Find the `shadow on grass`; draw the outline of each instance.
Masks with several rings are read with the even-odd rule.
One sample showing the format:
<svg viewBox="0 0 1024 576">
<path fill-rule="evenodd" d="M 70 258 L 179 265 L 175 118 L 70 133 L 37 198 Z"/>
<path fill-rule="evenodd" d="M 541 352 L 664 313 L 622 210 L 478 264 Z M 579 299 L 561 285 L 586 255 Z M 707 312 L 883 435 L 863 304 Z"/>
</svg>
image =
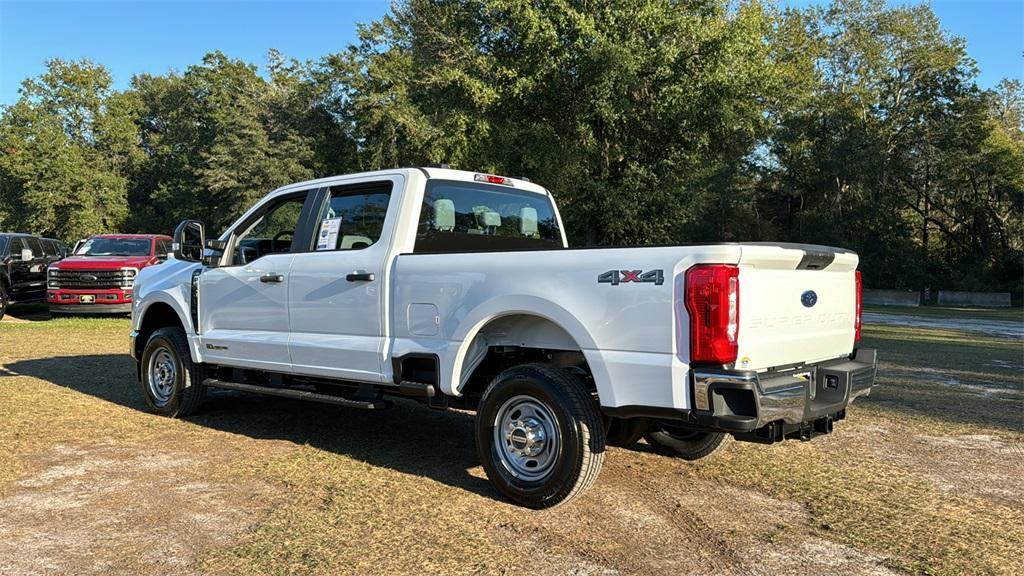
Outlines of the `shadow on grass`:
<svg viewBox="0 0 1024 576">
<path fill-rule="evenodd" d="M 487 480 L 469 475 L 468 470 L 477 466 L 472 415 L 455 411 L 436 411 L 408 400 L 398 400 L 391 410 L 373 411 L 336 407 L 317 403 L 211 389 L 200 412 L 188 418 L 189 422 L 217 430 L 259 439 L 284 440 L 342 455 L 376 466 L 386 467 L 403 473 L 422 476 L 496 500 L 504 500 Z M 6 365 L 6 372 L 0 370 L 0 385 L 5 377 L 17 376 L 33 377 L 139 411 L 148 412 L 139 385 L 134 379 L 135 363 L 126 355 L 84 355 L 19 361 Z"/>
<path fill-rule="evenodd" d="M 47 303 L 30 303 L 28 304 L 11 304 L 7 309 L 3 321 L 10 322 L 42 321 L 46 321 L 50 319 L 50 313 Z"/>
</svg>

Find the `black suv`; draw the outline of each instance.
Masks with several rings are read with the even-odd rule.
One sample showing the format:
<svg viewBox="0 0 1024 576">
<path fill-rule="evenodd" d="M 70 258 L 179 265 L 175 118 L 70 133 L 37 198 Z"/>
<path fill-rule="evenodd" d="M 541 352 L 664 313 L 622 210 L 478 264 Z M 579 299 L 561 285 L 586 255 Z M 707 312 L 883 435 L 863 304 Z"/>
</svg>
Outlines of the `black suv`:
<svg viewBox="0 0 1024 576">
<path fill-rule="evenodd" d="M 46 271 L 48 266 L 68 255 L 68 247 L 58 241 L 25 234 L 0 233 L 0 320 L 5 314 L 9 303 L 46 302 Z"/>
</svg>

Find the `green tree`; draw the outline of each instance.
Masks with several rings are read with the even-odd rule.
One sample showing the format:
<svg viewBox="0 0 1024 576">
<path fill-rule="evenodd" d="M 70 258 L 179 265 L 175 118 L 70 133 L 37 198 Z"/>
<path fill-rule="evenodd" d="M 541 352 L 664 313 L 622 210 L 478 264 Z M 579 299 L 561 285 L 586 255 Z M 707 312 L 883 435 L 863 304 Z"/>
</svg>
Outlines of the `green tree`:
<svg viewBox="0 0 1024 576">
<path fill-rule="evenodd" d="M 757 2 L 637 0 L 575 1 L 540 3 L 517 0 L 468 0 L 453 2 L 411 0 L 397 4 L 392 14 L 361 29 L 360 43 L 346 52 L 326 58 L 323 65 L 343 91 L 343 115 L 353 124 L 364 168 L 444 162 L 458 166 L 531 176 L 551 186 L 561 203 L 573 241 L 591 244 L 680 242 L 704 218 L 723 223 L 734 199 L 727 189 L 765 129 L 764 100 L 781 79 L 775 72 L 766 40 L 772 26 L 772 14 Z M 722 236 L 722 227 L 711 226 L 707 235 Z"/>
<path fill-rule="evenodd" d="M 87 61 L 68 62 L 59 60 L 47 61 L 47 71 L 39 77 L 23 81 L 20 99 L 14 104 L 3 108 L 0 119 L 0 201 L 0 227 L 54 236 L 69 242 L 92 233 L 120 230 L 128 214 L 127 196 L 129 171 L 141 159 L 133 123 L 136 110 L 130 97 L 112 90 L 110 74 L 102 67 Z"/>
<path fill-rule="evenodd" d="M 325 114 L 323 105 L 315 104 L 317 93 L 301 67 L 272 52 L 268 79 L 260 75 L 255 66 L 215 53 L 207 55 L 201 65 L 191 66 L 182 74 L 136 76 L 132 85 L 143 106 L 138 131 L 148 159 L 132 193 L 133 204 L 143 208 L 134 215 L 133 223 L 137 228 L 168 229 L 183 217 L 202 218 L 214 231 L 226 226 L 266 193 L 280 185 L 311 178 L 323 169 L 343 168 L 346 150 L 336 123 Z"/>
</svg>

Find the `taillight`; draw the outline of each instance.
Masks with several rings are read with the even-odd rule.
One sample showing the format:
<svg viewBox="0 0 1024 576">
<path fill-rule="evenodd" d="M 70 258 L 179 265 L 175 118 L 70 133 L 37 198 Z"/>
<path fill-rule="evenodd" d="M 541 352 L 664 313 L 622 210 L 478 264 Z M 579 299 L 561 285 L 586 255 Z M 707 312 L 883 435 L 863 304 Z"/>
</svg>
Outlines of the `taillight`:
<svg viewBox="0 0 1024 576">
<path fill-rule="evenodd" d="M 685 305 L 690 317 L 690 362 L 710 362 L 722 364 L 733 362 L 737 359 L 739 310 L 739 268 L 732 265 L 697 265 L 686 271 Z"/>
<path fill-rule="evenodd" d="M 862 332 L 862 282 L 861 271 L 857 270 L 855 274 L 855 341 L 860 341 Z"/>
</svg>

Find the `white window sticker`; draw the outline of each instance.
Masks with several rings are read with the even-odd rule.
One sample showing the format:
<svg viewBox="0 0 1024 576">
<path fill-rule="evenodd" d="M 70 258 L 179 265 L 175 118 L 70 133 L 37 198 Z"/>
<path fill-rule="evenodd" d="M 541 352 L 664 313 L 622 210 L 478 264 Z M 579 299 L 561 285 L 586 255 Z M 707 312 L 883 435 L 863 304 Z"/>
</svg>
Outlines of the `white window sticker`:
<svg viewBox="0 0 1024 576">
<path fill-rule="evenodd" d="M 322 220 L 316 248 L 317 251 L 326 250 L 331 250 L 336 249 L 342 218 L 331 218 Z"/>
</svg>

